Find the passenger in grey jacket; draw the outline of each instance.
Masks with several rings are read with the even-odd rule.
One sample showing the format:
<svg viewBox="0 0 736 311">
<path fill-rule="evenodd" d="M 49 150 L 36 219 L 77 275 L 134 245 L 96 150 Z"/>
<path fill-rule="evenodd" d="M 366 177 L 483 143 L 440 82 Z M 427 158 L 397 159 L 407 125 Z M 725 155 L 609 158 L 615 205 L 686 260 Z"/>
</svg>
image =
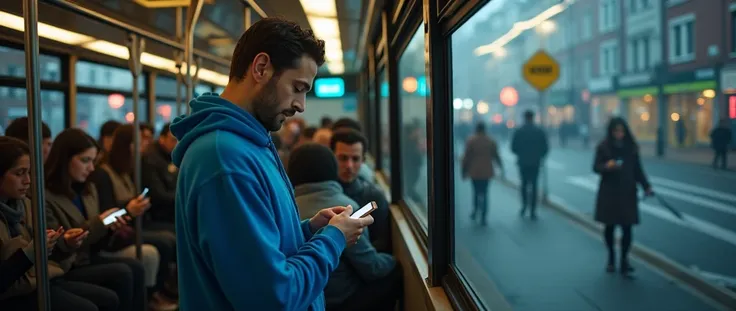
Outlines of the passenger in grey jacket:
<svg viewBox="0 0 736 311">
<path fill-rule="evenodd" d="M 392 310 L 402 294 L 402 275 L 400 267 L 391 255 L 377 252 L 370 241 L 367 227 L 362 236 L 354 246 L 346 248 L 336 269 L 331 275 L 325 290 L 325 296 L 328 310 Z M 330 149 L 321 145 L 311 143 L 300 146 L 293 150 L 289 159 L 288 175 L 295 188 L 295 196 L 300 215 L 313 215 L 324 206 L 352 206 L 354 211 L 360 208 L 357 203 L 344 194 L 338 179 L 337 161 Z"/>
</svg>

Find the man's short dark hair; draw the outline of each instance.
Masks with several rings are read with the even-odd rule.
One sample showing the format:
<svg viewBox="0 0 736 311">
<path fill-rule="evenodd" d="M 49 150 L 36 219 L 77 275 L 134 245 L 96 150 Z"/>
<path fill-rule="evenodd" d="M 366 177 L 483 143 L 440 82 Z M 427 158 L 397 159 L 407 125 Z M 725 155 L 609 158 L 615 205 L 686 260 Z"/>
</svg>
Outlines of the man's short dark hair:
<svg viewBox="0 0 736 311">
<path fill-rule="evenodd" d="M 5 131 L 5 135 L 11 137 L 21 140 L 27 143 L 30 142 L 28 130 L 29 120 L 27 117 L 19 117 L 21 118 L 14 119 L 8 126 Z M 42 139 L 48 139 L 52 137 L 51 130 L 45 122 L 42 122 Z"/>
<path fill-rule="evenodd" d="M 277 74 L 286 69 L 294 69 L 299 65 L 299 61 L 305 54 L 314 59 L 318 66 L 322 66 L 325 61 L 325 42 L 316 38 L 312 30 L 302 28 L 296 23 L 280 18 L 269 17 L 260 20 L 249 27 L 240 38 L 234 50 L 232 58 L 229 79 L 236 81 L 242 81 L 257 54 L 264 53 L 268 54 Z"/>
<path fill-rule="evenodd" d="M 165 123 L 167 124 L 164 124 L 159 134 L 159 137 L 163 137 L 168 136 L 168 135 L 170 132 L 170 123 Z"/>
<path fill-rule="evenodd" d="M 307 127 L 302 131 L 301 135 L 306 138 L 311 139 L 313 138 L 317 130 L 317 128 L 315 127 Z"/>
<path fill-rule="evenodd" d="M 351 129 L 360 132 L 362 132 L 362 127 L 359 122 L 353 119 L 349 118 L 340 118 L 332 125 L 332 129 L 333 131 L 337 131 L 343 129 Z"/>
<path fill-rule="evenodd" d="M 532 122 L 534 119 L 535 114 L 532 110 L 528 110 L 524 112 L 524 120 L 527 122 Z"/>
<path fill-rule="evenodd" d="M 139 123 L 139 129 L 141 132 L 147 130 L 151 132 L 152 133 L 154 133 L 154 127 L 151 125 L 147 123 Z"/>
<path fill-rule="evenodd" d="M 102 125 L 100 129 L 100 133 L 99 138 L 101 139 L 104 137 L 109 137 L 113 136 L 114 133 L 117 128 L 122 125 L 120 122 L 113 120 L 109 120 Z"/>
<path fill-rule="evenodd" d="M 334 123 L 332 119 L 332 118 L 325 116 L 321 118 L 320 124 L 322 128 L 331 128 Z"/>
<path fill-rule="evenodd" d="M 330 147 L 334 153 L 337 143 L 344 143 L 350 145 L 361 143 L 363 148 L 363 155 L 367 152 L 368 147 L 367 143 L 367 139 L 359 132 L 355 130 L 343 128 L 343 129 L 334 132 L 331 138 Z"/>
</svg>

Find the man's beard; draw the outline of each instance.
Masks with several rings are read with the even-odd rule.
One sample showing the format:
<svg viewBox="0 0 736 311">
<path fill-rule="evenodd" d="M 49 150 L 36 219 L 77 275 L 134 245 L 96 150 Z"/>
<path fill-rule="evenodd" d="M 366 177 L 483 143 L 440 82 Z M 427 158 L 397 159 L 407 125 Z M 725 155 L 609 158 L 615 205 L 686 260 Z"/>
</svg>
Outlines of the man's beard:
<svg viewBox="0 0 736 311">
<path fill-rule="evenodd" d="M 278 131 L 281 127 L 283 122 L 279 119 L 279 115 L 286 112 L 282 111 L 277 111 L 279 105 L 279 101 L 276 92 L 276 86 L 277 78 L 273 77 L 266 85 L 253 101 L 253 106 L 255 111 L 256 117 L 268 131 Z"/>
</svg>

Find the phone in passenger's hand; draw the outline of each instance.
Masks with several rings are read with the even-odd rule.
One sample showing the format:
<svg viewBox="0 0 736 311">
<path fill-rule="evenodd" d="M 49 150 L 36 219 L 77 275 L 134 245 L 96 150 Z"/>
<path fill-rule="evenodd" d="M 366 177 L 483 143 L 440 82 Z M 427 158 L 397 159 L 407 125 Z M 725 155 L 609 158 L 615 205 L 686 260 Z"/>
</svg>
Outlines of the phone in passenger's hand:
<svg viewBox="0 0 736 311">
<path fill-rule="evenodd" d="M 125 209 L 121 209 L 117 211 L 104 218 L 103 223 L 105 225 L 107 225 L 111 224 L 116 221 L 118 217 L 121 217 L 127 214 L 127 212 Z"/>
<path fill-rule="evenodd" d="M 149 193 L 149 188 L 144 188 L 144 189 L 140 195 L 139 196 L 140 198 L 144 198 L 147 197 L 148 191 Z"/>
<path fill-rule="evenodd" d="M 350 217 L 354 219 L 358 219 L 366 216 L 373 212 L 373 211 L 377 209 L 377 205 L 375 201 L 372 201 L 362 207 L 358 210 L 353 213 Z"/>
</svg>

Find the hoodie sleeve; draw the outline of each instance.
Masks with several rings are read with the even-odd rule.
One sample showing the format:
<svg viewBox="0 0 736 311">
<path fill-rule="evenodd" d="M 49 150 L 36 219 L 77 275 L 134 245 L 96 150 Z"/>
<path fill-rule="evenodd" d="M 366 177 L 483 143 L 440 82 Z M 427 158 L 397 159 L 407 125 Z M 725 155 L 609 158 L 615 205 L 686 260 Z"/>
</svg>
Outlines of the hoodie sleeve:
<svg viewBox="0 0 736 311">
<path fill-rule="evenodd" d="M 280 229 L 276 222 L 274 212 L 270 208 L 269 195 L 262 190 L 260 184 L 254 177 L 242 174 L 225 173 L 217 175 L 198 188 L 196 217 L 198 242 L 203 257 L 235 310 L 249 310 L 258 307 L 264 310 L 305 310 L 322 294 L 330 274 L 337 266 L 346 242 L 343 233 L 334 226 L 326 226 L 318 231 L 290 257 L 280 251 Z M 299 224 L 297 230 L 303 230 L 303 224 Z M 202 194 L 218 194 L 208 196 Z"/>
</svg>

